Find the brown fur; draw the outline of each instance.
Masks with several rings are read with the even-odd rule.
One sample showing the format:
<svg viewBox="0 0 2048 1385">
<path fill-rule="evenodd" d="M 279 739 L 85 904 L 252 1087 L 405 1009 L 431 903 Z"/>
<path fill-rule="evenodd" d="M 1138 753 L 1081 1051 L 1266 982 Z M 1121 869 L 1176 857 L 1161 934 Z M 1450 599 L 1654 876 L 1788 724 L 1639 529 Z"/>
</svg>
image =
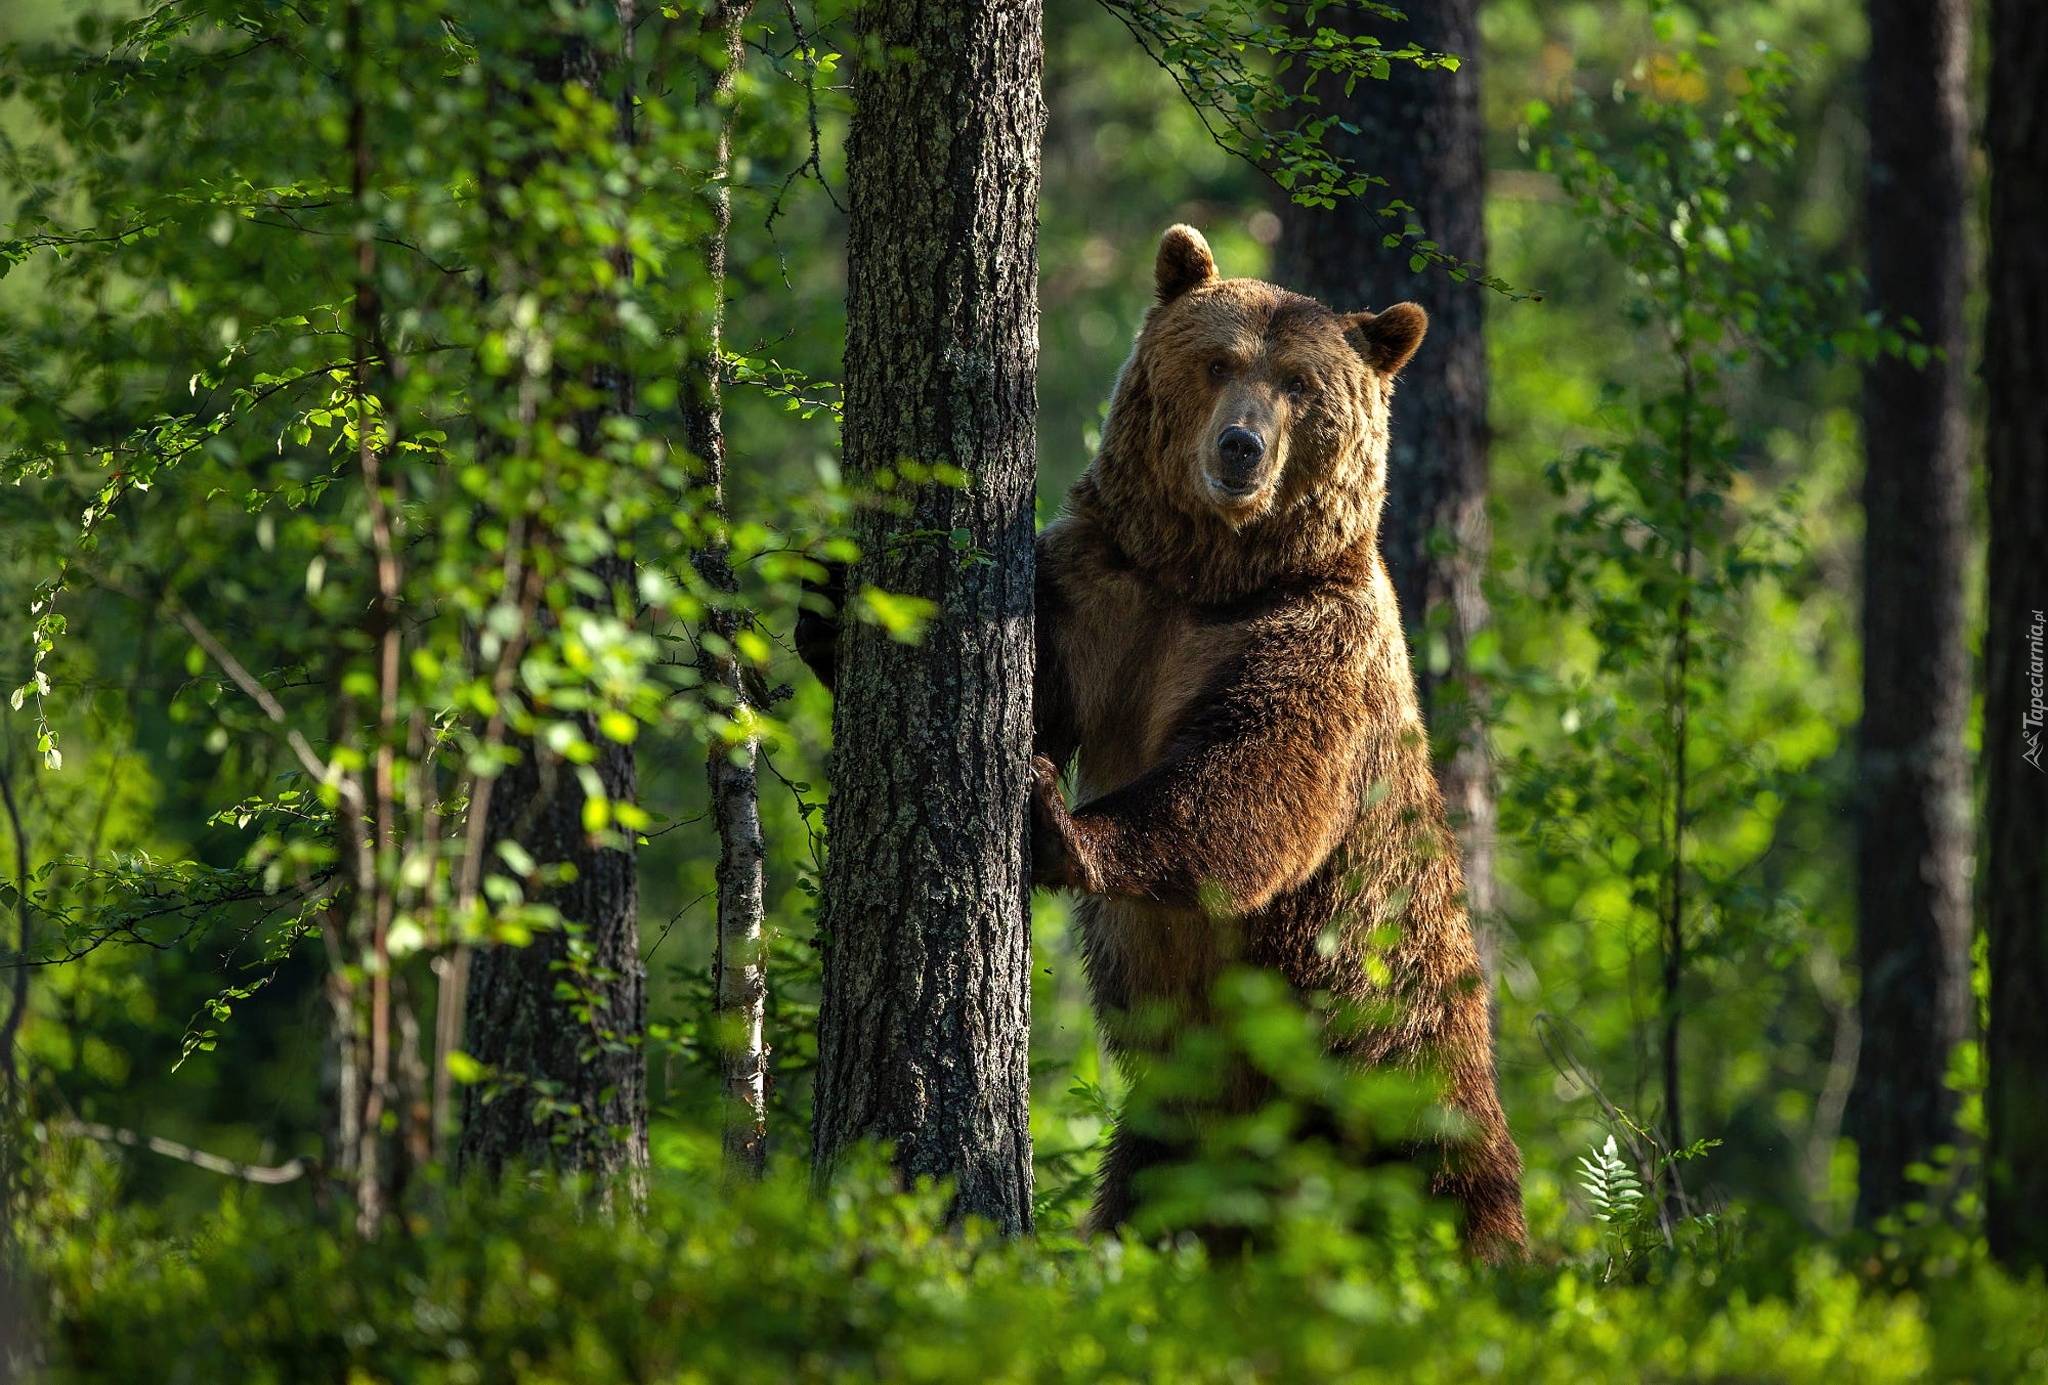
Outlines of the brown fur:
<svg viewBox="0 0 2048 1385">
<path fill-rule="evenodd" d="M 1419 345 L 1427 319 L 1413 304 L 1346 316 L 1261 281 L 1220 279 L 1200 234 L 1177 226 L 1162 239 L 1156 272 L 1160 297 L 1119 377 L 1099 454 L 1039 541 L 1035 879 L 1080 891 L 1078 926 L 1096 1005 L 1111 1046 L 1126 1055 L 1144 1042 L 1131 1017 L 1151 1008 L 1199 1023 L 1221 968 L 1237 958 L 1278 969 L 1298 988 L 1382 1008 L 1394 1018 L 1343 1045 L 1358 1061 L 1438 1074 L 1470 1133 L 1435 1155 L 1434 1187 L 1464 1204 L 1468 1239 L 1485 1254 L 1503 1254 L 1525 1242 L 1518 1155 L 1497 1098 L 1488 1012 L 1455 849 L 1431 766 L 1394 593 L 1378 551 L 1393 377 Z M 1113 1226 L 1131 1213 L 1133 1175 L 1165 1151 L 1121 1129 L 1106 1163 L 1095 1223 Z M 1260 434 L 1267 448 L 1243 494 L 1224 491 L 1218 439 L 1231 426 Z M 1076 809 L 1066 810 L 1054 771 L 1075 756 Z M 1399 936 L 1378 945 L 1379 983 L 1368 934 L 1393 923 Z"/>
</svg>

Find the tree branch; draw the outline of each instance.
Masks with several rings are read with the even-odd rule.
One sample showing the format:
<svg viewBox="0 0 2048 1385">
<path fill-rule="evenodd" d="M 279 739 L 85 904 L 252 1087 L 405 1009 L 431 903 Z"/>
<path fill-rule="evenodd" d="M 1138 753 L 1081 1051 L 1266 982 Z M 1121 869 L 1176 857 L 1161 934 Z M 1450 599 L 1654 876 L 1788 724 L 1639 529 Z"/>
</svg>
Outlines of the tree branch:
<svg viewBox="0 0 2048 1385">
<path fill-rule="evenodd" d="M 145 1136 L 133 1131 L 93 1122 L 72 1120 L 59 1123 L 56 1128 L 60 1133 L 133 1148 L 139 1147 L 217 1173 L 262 1185 L 282 1185 L 304 1176 L 312 1166 L 308 1160 L 295 1158 L 278 1167 L 247 1164 L 157 1136 Z"/>
</svg>

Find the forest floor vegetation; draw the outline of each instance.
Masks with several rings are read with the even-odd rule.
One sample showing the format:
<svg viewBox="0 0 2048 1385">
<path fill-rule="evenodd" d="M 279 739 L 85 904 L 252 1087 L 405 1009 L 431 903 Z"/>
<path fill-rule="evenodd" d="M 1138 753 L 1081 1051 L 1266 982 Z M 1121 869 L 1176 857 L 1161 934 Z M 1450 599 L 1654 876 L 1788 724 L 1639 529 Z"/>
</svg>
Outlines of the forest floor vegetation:
<svg viewBox="0 0 2048 1385">
<path fill-rule="evenodd" d="M 731 1193 L 679 1178 L 656 1182 L 640 1215 L 602 1212 L 558 1184 L 422 1188 L 375 1240 L 358 1237 L 350 1214 L 319 1215 L 306 1197 L 228 1184 L 217 1209 L 184 1226 L 116 1198 L 120 1164 L 94 1145 L 51 1148 L 27 1257 L 50 1314 L 42 1353 L 49 1381 L 674 1382 L 728 1379 L 982 1381 L 1984 1381 L 2048 1379 L 2048 1286 L 2005 1275 L 1973 1240 L 1945 1228 L 1890 1238 L 1819 1239 L 1788 1229 L 1719 1222 L 1615 1273 L 1601 1233 L 1553 1197 L 1532 1203 L 1532 1260 L 1503 1268 L 1475 1264 L 1458 1249 L 1451 1224 L 1433 1209 L 1370 1235 L 1318 1216 L 1278 1216 L 1261 1248 L 1215 1262 L 1193 1237 L 1005 1240 L 979 1224 L 947 1229 L 943 1189 L 896 1192 L 879 1162 L 852 1171 L 819 1196 L 795 1162 Z"/>
</svg>

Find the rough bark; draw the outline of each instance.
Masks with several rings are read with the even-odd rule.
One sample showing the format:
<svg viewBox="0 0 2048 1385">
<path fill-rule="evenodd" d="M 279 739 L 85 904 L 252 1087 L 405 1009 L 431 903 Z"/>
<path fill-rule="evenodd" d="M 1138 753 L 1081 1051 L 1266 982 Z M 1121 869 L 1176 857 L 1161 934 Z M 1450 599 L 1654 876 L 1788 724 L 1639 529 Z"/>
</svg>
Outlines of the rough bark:
<svg viewBox="0 0 2048 1385">
<path fill-rule="evenodd" d="M 1330 148 L 1388 183 L 1323 210 L 1278 203 L 1283 229 L 1276 250 L 1275 281 L 1347 312 L 1414 300 L 1430 313 L 1427 341 L 1404 372 L 1394 400 L 1387 503 L 1380 541 L 1415 650 L 1415 668 L 1445 801 L 1460 842 L 1470 913 L 1490 974 L 1493 958 L 1487 921 L 1495 911 L 1495 801 L 1484 727 L 1475 715 L 1467 652 L 1489 617 L 1481 585 L 1491 544 L 1485 506 L 1488 477 L 1487 377 L 1483 287 L 1452 281 L 1442 269 L 1409 270 L 1409 250 L 1383 247 L 1382 238 L 1412 219 L 1402 214 L 1389 223 L 1375 213 L 1395 198 L 1409 203 L 1430 238 L 1464 261 L 1485 261 L 1485 167 L 1479 98 L 1477 0 L 1420 0 L 1403 26 L 1349 12 L 1326 12 L 1317 23 L 1455 54 L 1463 60 L 1456 74 L 1394 63 L 1387 81 L 1360 81 L 1349 96 L 1328 77 L 1311 89 L 1319 110 L 1357 127 L 1355 135 L 1334 127 L 1324 136 Z"/>
<path fill-rule="evenodd" d="M 528 743 L 523 758 L 498 776 L 487 829 L 493 841 L 516 840 L 538 863 L 573 863 L 578 877 L 545 896 L 569 926 L 537 935 L 526 947 L 495 946 L 476 953 L 469 978 L 467 1050 L 500 1078 L 465 1089 L 459 1161 L 497 1176 L 509 1165 L 547 1166 L 608 1176 L 645 1167 L 648 1158 L 644 1067 L 645 993 L 639 948 L 636 858 L 632 849 L 594 844 L 582 821 L 585 794 L 573 767 Z M 634 802 L 637 782 L 631 748 L 606 741 L 590 726 L 585 733 L 599 749 L 595 766 L 607 799 Z"/>
<path fill-rule="evenodd" d="M 906 462 L 965 469 L 970 484 L 909 483 L 864 508 L 848 590 L 913 594 L 936 603 L 920 643 L 899 643 L 874 624 L 848 619 L 839 634 L 828 855 L 820 922 L 825 944 L 813 1150 L 820 1177 L 857 1141 L 890 1140 L 902 1175 L 954 1179 L 959 1213 L 979 1215 L 1014 1233 L 1032 1224 L 1028 1116 L 1029 953 L 1026 814 L 1031 736 L 1038 167 L 1043 118 L 1040 0 L 873 0 L 863 9 L 849 157 L 849 303 L 844 448 L 849 476 L 859 486 Z"/>
<path fill-rule="evenodd" d="M 1954 1095 L 1945 1082 L 1949 1053 L 1972 1033 L 1969 982 L 1969 782 L 1962 735 L 1969 702 L 1963 587 L 1967 548 L 1968 440 L 1965 325 L 1968 0 L 1870 0 L 1871 51 L 1865 76 L 1871 149 L 1865 197 L 1865 224 L 1872 305 L 1894 324 L 1917 321 L 1921 340 L 1941 353 L 1921 367 L 1893 357 L 1872 364 L 1865 380 L 1864 708 L 1858 747 L 1858 873 L 1861 1054 L 1851 1102 L 1851 1126 L 1859 1145 L 1858 1220 L 1866 1224 L 1927 1193 L 1905 1173 L 1953 1139 Z"/>
<path fill-rule="evenodd" d="M 477 953 L 469 967 L 465 1022 L 467 1051 L 495 1077 L 465 1090 L 457 1163 L 497 1175 L 510 1165 L 540 1166 L 635 1181 L 648 1162 L 644 1037 L 646 1025 L 645 977 L 639 950 L 637 856 L 633 833 L 593 834 L 583 824 L 586 795 L 575 766 L 525 740 L 516 763 L 501 771 L 493 787 L 484 829 L 492 843 L 516 841 L 538 865 L 570 864 L 575 878 L 543 896 L 560 914 L 565 927 L 540 934 L 524 947 L 496 946 Z M 530 60 L 538 79 L 602 88 L 612 62 L 629 59 L 635 0 L 615 0 L 624 52 L 607 54 L 580 40 L 566 40 Z M 587 717 L 583 733 L 596 752 L 592 767 L 607 801 L 632 803 L 637 797 L 637 771 L 631 747 L 607 739 Z M 631 563 L 614 557 L 595 564 L 592 571 L 617 600 L 636 601 Z M 613 411 L 632 412 L 633 383 L 625 371 L 608 366 L 595 373 Z M 602 410 L 578 420 L 585 447 L 595 449 L 605 421 Z M 630 91 L 619 91 L 621 138 L 632 139 Z M 630 282 L 632 265 L 620 254 L 621 282 Z"/>
<path fill-rule="evenodd" d="M 707 786 L 720 851 L 716 874 L 715 1020 L 724 1103 L 722 1143 L 727 1170 L 758 1177 L 765 1165 L 767 1054 L 764 1030 L 766 973 L 763 933 L 765 844 L 760 820 L 755 739 L 749 735 L 736 745 L 714 739 L 708 753 Z M 728 177 L 732 130 L 731 96 L 745 60 L 744 25 L 753 0 L 724 0 L 706 16 L 706 29 L 720 37 L 725 64 L 709 85 L 712 100 L 724 108 L 709 193 L 714 228 L 706 259 L 707 274 L 717 291 L 704 364 L 696 376 L 687 417 L 690 449 L 701 465 L 709 504 L 723 521 L 726 456 L 721 399 L 723 298 L 731 207 Z M 698 557 L 699 572 L 728 600 L 712 609 L 700 667 L 708 699 L 719 713 L 738 722 L 747 714 L 747 692 L 732 642 L 754 619 L 735 599 L 738 585 L 723 541 L 710 546 Z"/>
<path fill-rule="evenodd" d="M 1988 397 L 1989 595 L 1986 640 L 1984 889 L 1991 983 L 1988 1052 L 1987 1228 L 1993 1253 L 2015 1268 L 2048 1265 L 2048 962 L 2048 727 L 2044 727 L 2044 659 L 2048 653 L 2048 358 L 2048 11 L 2036 0 L 1994 0 L 1991 18 L 1991 98 L 1987 132 L 1991 170 L 1989 282 L 1985 371 Z"/>
</svg>

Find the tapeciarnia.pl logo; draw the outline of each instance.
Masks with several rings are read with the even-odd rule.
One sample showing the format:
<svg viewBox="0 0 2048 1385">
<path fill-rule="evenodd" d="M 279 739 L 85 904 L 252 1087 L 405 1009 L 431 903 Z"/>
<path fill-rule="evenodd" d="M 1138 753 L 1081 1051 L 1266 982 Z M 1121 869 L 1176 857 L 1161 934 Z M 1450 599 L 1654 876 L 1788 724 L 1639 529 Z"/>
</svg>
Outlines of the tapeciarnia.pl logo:
<svg viewBox="0 0 2048 1385">
<path fill-rule="evenodd" d="M 2028 638 L 2029 656 L 2027 672 L 2030 688 L 2030 697 L 2022 721 L 2023 759 L 2038 770 L 2048 771 L 2043 764 L 2042 732 L 2044 720 L 2048 720 L 2048 677 L 2044 677 L 2044 625 L 2048 625 L 2042 610 L 2032 610 Z"/>
</svg>

